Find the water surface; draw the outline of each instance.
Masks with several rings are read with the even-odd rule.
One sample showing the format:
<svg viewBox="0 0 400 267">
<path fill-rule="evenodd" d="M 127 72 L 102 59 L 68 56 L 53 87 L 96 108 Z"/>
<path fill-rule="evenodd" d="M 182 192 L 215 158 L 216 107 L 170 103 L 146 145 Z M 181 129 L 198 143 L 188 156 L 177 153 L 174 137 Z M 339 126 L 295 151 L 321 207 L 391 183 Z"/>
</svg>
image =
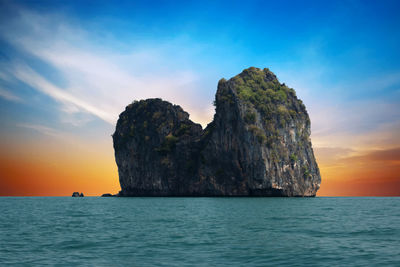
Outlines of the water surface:
<svg viewBox="0 0 400 267">
<path fill-rule="evenodd" d="M 69 266 L 73 265 L 102 266 L 273 266 L 281 265 L 344 266 L 360 266 L 371 265 L 400 266 L 400 198 L 176 198 L 108 198 L 88 197 L 82 198 L 60 197 L 1 197 L 0 202 L 0 265 L 42 265 Z"/>
</svg>

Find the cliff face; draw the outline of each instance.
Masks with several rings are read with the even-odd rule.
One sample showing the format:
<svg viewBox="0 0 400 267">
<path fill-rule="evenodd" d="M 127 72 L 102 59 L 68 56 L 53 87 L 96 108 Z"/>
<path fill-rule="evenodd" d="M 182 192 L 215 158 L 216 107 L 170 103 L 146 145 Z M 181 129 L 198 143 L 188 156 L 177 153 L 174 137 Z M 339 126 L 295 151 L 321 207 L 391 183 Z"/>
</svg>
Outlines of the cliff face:
<svg viewBox="0 0 400 267">
<path fill-rule="evenodd" d="M 120 196 L 182 196 L 186 195 L 201 196 L 314 196 L 319 188 L 321 179 L 310 141 L 310 121 L 304 105 L 296 96 L 295 91 L 280 83 L 274 74 L 267 69 L 248 68 L 228 81 L 223 79 L 219 82 L 215 100 L 216 110 L 213 120 L 203 132 L 201 126 L 189 120 L 189 115 L 180 108 L 160 99 L 150 99 L 132 103 L 121 113 L 113 138 L 121 186 Z"/>
<path fill-rule="evenodd" d="M 194 140 L 201 138 L 202 126 L 189 120 L 189 114 L 183 111 L 181 107 L 171 104 L 160 99 L 149 99 L 129 104 L 120 116 L 113 137 L 116 161 L 118 166 L 119 177 L 122 190 L 119 195 L 164 195 L 184 193 L 191 177 L 187 177 L 187 163 L 194 154 L 195 146 Z"/>
</svg>

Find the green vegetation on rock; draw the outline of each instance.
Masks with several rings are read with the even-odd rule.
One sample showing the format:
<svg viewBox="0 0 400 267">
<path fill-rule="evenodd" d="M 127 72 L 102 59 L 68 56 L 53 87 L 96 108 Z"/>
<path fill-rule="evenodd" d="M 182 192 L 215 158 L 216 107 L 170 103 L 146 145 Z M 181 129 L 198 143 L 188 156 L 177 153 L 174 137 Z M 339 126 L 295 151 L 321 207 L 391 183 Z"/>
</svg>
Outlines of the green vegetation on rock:
<svg viewBox="0 0 400 267">
<path fill-rule="evenodd" d="M 172 135 L 172 134 L 168 134 L 170 135 L 165 136 L 165 138 L 163 142 L 160 147 L 156 149 L 159 152 L 164 154 L 167 153 L 171 152 L 175 147 L 176 143 L 178 142 L 178 138 Z"/>
<path fill-rule="evenodd" d="M 151 99 L 136 101 L 128 106 L 120 115 L 113 138 L 116 159 L 121 185 L 121 196 L 299 196 L 314 196 L 320 185 L 320 174 L 314 157 L 310 139 L 310 122 L 304 106 L 296 96 L 294 91 L 278 81 L 275 75 L 267 69 L 250 68 L 228 80 L 220 79 L 215 99 L 215 116 L 205 129 L 190 120 L 189 115 L 181 107 L 159 99 Z"/>
<path fill-rule="evenodd" d="M 251 124 L 255 123 L 256 119 L 256 114 L 253 112 L 247 111 L 247 112 L 244 117 L 245 122 L 249 124 Z"/>
<path fill-rule="evenodd" d="M 191 126 L 187 124 L 181 124 L 179 129 L 177 131 L 176 135 L 179 136 L 189 133 L 190 133 Z"/>
<path fill-rule="evenodd" d="M 266 135 L 264 134 L 263 130 L 262 130 L 256 126 L 254 125 L 250 125 L 249 127 L 249 131 L 253 133 L 256 137 L 260 144 L 263 144 L 267 139 Z"/>
<path fill-rule="evenodd" d="M 245 104 L 258 110 L 265 120 L 279 118 L 283 127 L 291 117 L 295 117 L 299 114 L 296 110 L 290 109 L 293 108 L 292 102 L 295 95 L 295 91 L 284 84 L 280 83 L 274 74 L 267 69 L 262 70 L 252 67 L 245 70 L 240 74 L 232 78 L 233 86 L 238 96 Z M 249 118 L 246 113 L 245 119 Z M 226 96 L 228 99 L 229 94 L 227 94 Z"/>
<path fill-rule="evenodd" d="M 296 162 L 298 159 L 298 158 L 293 152 L 290 156 L 290 159 L 292 163 Z"/>
<path fill-rule="evenodd" d="M 307 166 L 303 166 L 302 169 L 304 178 L 307 178 L 311 176 L 310 172 Z"/>
</svg>

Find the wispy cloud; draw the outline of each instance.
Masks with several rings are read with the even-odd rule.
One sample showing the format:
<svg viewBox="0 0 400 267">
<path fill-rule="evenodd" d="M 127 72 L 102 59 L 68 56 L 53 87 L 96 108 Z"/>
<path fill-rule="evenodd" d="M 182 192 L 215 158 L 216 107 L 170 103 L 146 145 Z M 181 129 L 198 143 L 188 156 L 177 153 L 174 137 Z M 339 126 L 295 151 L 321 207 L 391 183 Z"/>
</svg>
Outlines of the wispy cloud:
<svg viewBox="0 0 400 267">
<path fill-rule="evenodd" d="M 71 23 L 63 17 L 52 14 L 39 14 L 21 9 L 18 17 L 9 21 L 9 25 L 2 26 L 19 30 L 15 31 L 2 31 L 4 38 L 11 44 L 16 47 L 48 64 L 61 74 L 65 84 L 59 85 L 50 80 L 37 68 L 33 69 L 25 62 L 14 63 L 12 73 L 16 78 L 42 93 L 51 97 L 61 104 L 60 111 L 70 114 L 81 112 L 89 113 L 111 124 L 115 124 L 119 113 L 133 100 L 155 97 L 159 97 L 180 105 L 190 113 L 193 119 L 205 123 L 211 119 L 213 111 L 210 100 L 201 98 L 201 88 L 197 84 L 199 77 L 194 71 L 177 66 L 169 43 L 157 46 L 142 47 L 136 46 L 130 50 L 122 52 L 115 50 L 106 49 L 93 39 L 89 32 Z M 199 105 L 199 100 L 203 101 L 203 105 Z M 74 123 L 73 119 L 67 121 Z"/>
<path fill-rule="evenodd" d="M 57 137 L 64 137 L 64 134 L 61 132 L 54 129 L 53 128 L 41 125 L 25 123 L 16 124 L 18 125 L 16 126 L 19 127 L 34 130 L 40 133 L 48 136 Z"/>
<path fill-rule="evenodd" d="M 352 153 L 354 153 L 354 150 L 348 148 L 336 147 L 318 147 L 314 148 L 314 151 L 319 163 L 322 164 L 331 164 L 336 161 L 342 158 L 347 157 Z"/>
<path fill-rule="evenodd" d="M 18 65 L 14 67 L 14 73 L 15 77 L 34 88 L 47 95 L 62 103 L 68 108 L 63 110 L 74 111 L 72 112 L 80 110 L 93 114 L 107 122 L 114 123 L 115 119 L 112 114 L 106 112 L 93 106 L 87 102 L 83 101 L 69 93 L 54 85 L 45 79 L 33 70 L 27 65 Z"/>
<path fill-rule="evenodd" d="M 0 88 L 0 97 L 6 100 L 14 102 L 23 102 L 23 100 L 18 96 L 17 96 L 9 91 L 2 88 Z"/>
<path fill-rule="evenodd" d="M 20 142 L 27 148 L 31 149 L 33 145 L 37 150 L 39 146 L 40 148 L 40 144 L 44 144 L 41 142 L 46 142 L 49 146 L 49 147 L 44 150 L 51 150 L 50 145 L 52 140 L 56 142 L 58 147 L 66 146 L 81 147 L 90 147 L 91 144 L 87 145 L 88 141 L 86 143 L 81 141 L 80 137 L 73 134 L 69 132 L 52 127 L 52 126 L 35 123 L 22 123 L 17 123 L 16 127 L 23 129 L 25 133 L 29 133 L 30 130 L 39 134 L 45 138 L 33 139 L 35 140 L 34 144 L 31 143 L 27 140 L 21 140 Z M 20 144 L 13 147 L 18 147 L 18 149 L 21 149 Z M 32 134 L 28 134 L 29 137 Z"/>
<path fill-rule="evenodd" d="M 33 67 L 24 61 L 14 62 L 13 67 L 10 71 L 17 79 L 60 103 L 59 109 L 63 122 L 78 126 L 90 121 L 92 115 L 110 124 L 115 124 L 119 113 L 133 100 L 155 97 L 159 97 L 180 105 L 191 114 L 191 118 L 205 125 L 212 117 L 214 111 L 211 102 L 215 88 L 202 88 L 202 74 L 192 70 L 190 64 L 180 64 L 180 58 L 191 58 L 190 52 L 182 52 L 184 46 L 176 37 L 162 43 L 148 42 L 144 46 L 137 42 L 123 40 L 107 39 L 107 45 L 102 45 L 102 37 L 94 34 L 80 24 L 59 14 L 43 13 L 39 14 L 25 9 L 19 8 L 16 16 L 0 26 L 2 37 L 13 46 L 53 68 L 62 78 L 64 82 L 60 85 L 51 79 L 39 67 Z M 377 149 L 385 142 L 399 142 L 387 133 L 395 132 L 400 120 L 400 112 L 396 102 L 383 99 L 356 99 L 352 101 L 344 101 L 346 92 L 367 90 L 368 92 L 400 83 L 400 75 L 396 72 L 382 76 L 368 77 L 362 81 L 325 83 L 326 74 L 332 71 L 323 53 L 321 38 L 300 49 L 299 53 L 303 54 L 301 62 L 288 66 L 278 64 L 277 73 L 282 81 L 294 87 L 305 103 L 310 114 L 312 123 L 313 143 L 315 147 L 343 147 L 356 150 L 363 146 L 374 144 Z M 203 89 L 212 92 L 205 97 Z M 191 46 L 190 50 L 198 49 Z"/>
<path fill-rule="evenodd" d="M 393 148 L 384 150 L 372 150 L 362 155 L 358 156 L 349 157 L 344 160 L 349 161 L 349 163 L 360 161 L 358 162 L 362 162 L 365 164 L 369 164 L 372 162 L 381 162 L 383 161 L 400 166 L 400 147 L 395 147 L 397 148 Z M 400 178 L 400 173 L 399 176 Z"/>
</svg>

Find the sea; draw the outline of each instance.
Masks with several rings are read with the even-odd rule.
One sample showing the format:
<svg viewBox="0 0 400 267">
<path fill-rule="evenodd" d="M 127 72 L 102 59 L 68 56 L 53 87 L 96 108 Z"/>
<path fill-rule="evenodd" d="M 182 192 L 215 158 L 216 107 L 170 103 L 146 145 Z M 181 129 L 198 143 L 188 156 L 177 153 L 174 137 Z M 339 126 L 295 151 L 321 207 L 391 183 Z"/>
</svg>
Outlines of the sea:
<svg viewBox="0 0 400 267">
<path fill-rule="evenodd" d="M 0 266 L 231 266 L 400 266 L 400 197 L 356 197 L 273 198 L 116 198 L 86 197 L 82 198 L 62 197 L 0 197 Z"/>
</svg>

